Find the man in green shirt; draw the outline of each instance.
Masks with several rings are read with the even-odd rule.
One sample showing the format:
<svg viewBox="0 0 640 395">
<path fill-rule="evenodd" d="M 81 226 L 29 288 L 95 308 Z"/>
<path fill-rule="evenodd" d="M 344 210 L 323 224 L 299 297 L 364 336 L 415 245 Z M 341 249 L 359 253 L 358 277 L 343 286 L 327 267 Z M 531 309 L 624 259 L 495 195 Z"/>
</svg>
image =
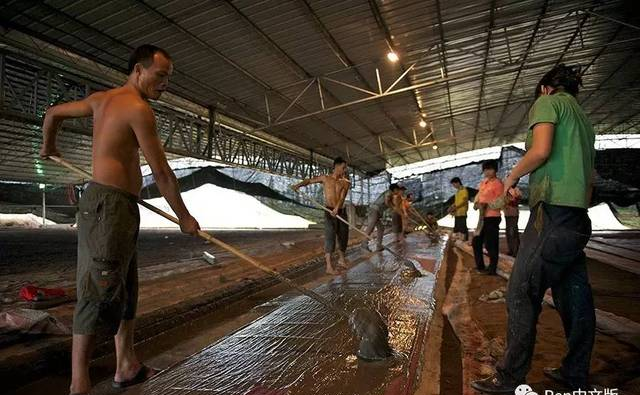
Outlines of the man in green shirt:
<svg viewBox="0 0 640 395">
<path fill-rule="evenodd" d="M 588 375 L 595 334 L 595 315 L 592 293 L 586 269 L 584 249 L 591 234 L 591 224 L 587 211 L 591 198 L 595 151 L 594 146 L 595 134 L 591 124 L 576 99 L 581 79 L 578 68 L 561 65 L 555 67 L 544 76 L 536 88 L 536 100 L 529 114 L 529 128 L 526 145 L 528 151 L 505 180 L 504 187 L 505 196 L 523 175 L 529 174 L 529 200 L 531 216 L 523 236 L 523 241 L 509 280 L 507 296 L 508 325 L 506 350 L 502 359 L 497 363 L 495 375 L 472 383 L 472 387 L 484 393 L 513 393 L 517 386 L 526 382 L 526 376 L 530 368 L 535 343 L 536 327 L 543 297 L 547 289 L 551 287 L 555 305 L 562 319 L 567 340 L 568 351 L 559 368 L 544 368 L 544 374 L 574 390 L 588 388 Z"/>
</svg>

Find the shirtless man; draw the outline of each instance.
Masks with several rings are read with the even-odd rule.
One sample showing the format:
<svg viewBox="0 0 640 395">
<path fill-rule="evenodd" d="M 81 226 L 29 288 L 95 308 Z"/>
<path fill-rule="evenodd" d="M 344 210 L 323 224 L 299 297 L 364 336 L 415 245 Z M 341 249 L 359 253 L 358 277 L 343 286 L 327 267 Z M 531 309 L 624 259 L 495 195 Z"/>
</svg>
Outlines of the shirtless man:
<svg viewBox="0 0 640 395">
<path fill-rule="evenodd" d="M 291 187 L 296 191 L 303 186 L 316 183 L 322 183 L 326 207 L 331 210 L 331 214 L 325 211 L 325 222 L 324 226 L 325 234 L 325 249 L 326 270 L 327 274 L 338 274 L 331 262 L 331 256 L 335 249 L 336 237 L 338 241 L 338 254 L 339 258 L 338 263 L 339 268 L 346 269 L 347 265 L 344 254 L 347 248 L 349 236 L 349 226 L 335 217 L 339 215 L 343 220 L 348 220 L 346 211 L 343 206 L 347 193 L 350 187 L 350 182 L 346 176 L 347 162 L 338 156 L 334 161 L 334 169 L 332 173 L 327 175 L 323 175 L 304 180 Z"/>
<path fill-rule="evenodd" d="M 117 364 L 113 382 L 114 387 L 121 388 L 143 382 L 156 372 L 140 363 L 134 352 L 134 321 L 136 313 L 138 282 L 137 278 L 136 247 L 139 224 L 138 200 L 141 188 L 140 148 L 150 166 L 159 189 L 179 219 L 182 232 L 195 235 L 199 229 L 199 224 L 189 213 L 181 197 L 177 180 L 169 166 L 156 129 L 154 114 L 147 100 L 158 99 L 167 88 L 169 76 L 173 69 L 171 58 L 164 50 L 150 45 L 144 45 L 135 49 L 129 60 L 129 77 L 123 86 L 103 92 L 97 92 L 82 100 L 54 106 L 47 110 L 43 127 L 44 140 L 40 153 L 41 157 L 60 156 L 56 146 L 56 137 L 59 127 L 65 119 L 92 116 L 93 120 L 92 180 L 79 202 L 78 234 L 77 296 L 73 329 L 71 394 L 88 394 L 91 389 L 89 364 L 97 334 L 114 335 Z"/>
</svg>

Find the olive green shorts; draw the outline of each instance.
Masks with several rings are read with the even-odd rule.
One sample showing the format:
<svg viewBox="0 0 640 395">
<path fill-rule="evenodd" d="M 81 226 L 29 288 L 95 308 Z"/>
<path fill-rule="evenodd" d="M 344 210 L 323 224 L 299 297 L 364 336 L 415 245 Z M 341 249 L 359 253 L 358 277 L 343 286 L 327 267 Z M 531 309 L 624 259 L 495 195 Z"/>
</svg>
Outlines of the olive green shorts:
<svg viewBox="0 0 640 395">
<path fill-rule="evenodd" d="M 90 335 L 99 333 L 109 335 L 116 334 L 121 320 L 130 320 L 136 317 L 138 290 L 137 257 L 136 250 L 140 219 L 136 196 L 116 188 L 91 182 L 79 201 L 78 228 L 77 302 L 74 316 L 73 333 Z"/>
</svg>

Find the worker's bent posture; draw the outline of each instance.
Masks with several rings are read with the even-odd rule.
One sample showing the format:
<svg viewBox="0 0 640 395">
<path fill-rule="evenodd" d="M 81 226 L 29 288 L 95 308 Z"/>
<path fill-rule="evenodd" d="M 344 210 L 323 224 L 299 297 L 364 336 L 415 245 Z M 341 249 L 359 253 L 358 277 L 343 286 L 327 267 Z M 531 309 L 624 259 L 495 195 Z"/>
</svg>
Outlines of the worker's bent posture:
<svg viewBox="0 0 640 395">
<path fill-rule="evenodd" d="M 129 78 L 123 86 L 103 92 L 97 92 L 82 100 L 48 108 L 43 125 L 44 141 L 40 153 L 43 158 L 60 155 L 56 147 L 56 137 L 60 124 L 67 118 L 93 117 L 92 180 L 79 201 L 78 235 L 77 300 L 73 323 L 72 376 L 70 390 L 71 394 L 88 394 L 91 388 L 89 366 L 96 334 L 115 335 L 117 365 L 113 383 L 114 387 L 124 387 L 142 382 L 156 372 L 141 364 L 134 353 L 134 324 L 138 295 L 138 284 L 136 248 L 139 225 L 138 199 L 141 188 L 140 148 L 150 166 L 159 189 L 179 219 L 181 231 L 195 235 L 199 229 L 198 223 L 189 213 L 181 197 L 177 181 L 167 162 L 162 143 L 158 137 L 153 110 L 148 103 L 148 99 L 158 99 L 167 88 L 169 76 L 173 69 L 171 58 L 164 50 L 150 45 L 143 45 L 135 50 L 129 59 Z"/>
<path fill-rule="evenodd" d="M 426 217 L 426 224 L 425 222 L 426 229 L 425 229 L 428 234 L 432 236 L 437 236 L 439 233 L 439 226 L 437 220 L 434 213 L 432 212 L 427 212 Z"/>
<path fill-rule="evenodd" d="M 383 246 L 382 242 L 384 234 L 384 227 L 382 220 L 385 211 L 392 207 L 392 199 L 393 195 L 399 193 L 400 187 L 395 183 L 390 185 L 390 188 L 386 191 L 382 193 L 370 204 L 367 219 L 367 224 L 364 231 L 368 236 L 372 234 L 373 230 L 377 229 L 376 251 L 383 251 Z M 368 242 L 368 238 L 362 241 L 361 247 L 366 250 L 369 251 Z"/>
<path fill-rule="evenodd" d="M 337 218 L 339 216 L 346 221 L 348 220 L 346 211 L 343 206 L 347 194 L 350 187 L 350 183 L 346 176 L 347 164 L 345 160 L 339 157 L 334 160 L 334 169 L 331 174 L 323 175 L 304 180 L 292 187 L 297 191 L 300 187 L 316 183 L 323 183 L 323 188 L 326 208 L 331 209 L 331 214 L 325 211 L 325 221 L 324 225 L 325 243 L 324 247 L 326 266 L 326 273 L 331 274 L 339 273 L 334 268 L 331 261 L 331 256 L 335 249 L 337 238 L 338 248 L 338 267 L 345 270 L 348 266 L 345 259 L 345 253 L 348 245 L 349 233 L 349 229 L 348 225 Z"/>
<path fill-rule="evenodd" d="M 529 130 L 526 142 L 527 152 L 506 178 L 504 188 L 506 195 L 521 176 L 529 174 L 529 202 L 532 212 L 508 283 L 507 302 L 508 320 L 507 345 L 504 355 L 497 365 L 495 375 L 472 383 L 473 388 L 486 393 L 512 393 L 517 386 L 524 383 L 530 367 L 536 338 L 536 327 L 543 297 L 547 289 L 551 288 L 555 305 L 563 323 L 568 351 L 559 368 L 545 368 L 544 373 L 574 390 L 587 391 L 589 367 L 595 332 L 595 314 L 592 293 L 587 274 L 584 249 L 590 237 L 591 225 L 587 212 L 591 197 L 595 152 L 594 148 L 595 134 L 590 122 L 575 98 L 581 81 L 579 69 L 562 65 L 555 67 L 543 77 L 536 88 L 536 100 L 529 113 Z"/>
</svg>

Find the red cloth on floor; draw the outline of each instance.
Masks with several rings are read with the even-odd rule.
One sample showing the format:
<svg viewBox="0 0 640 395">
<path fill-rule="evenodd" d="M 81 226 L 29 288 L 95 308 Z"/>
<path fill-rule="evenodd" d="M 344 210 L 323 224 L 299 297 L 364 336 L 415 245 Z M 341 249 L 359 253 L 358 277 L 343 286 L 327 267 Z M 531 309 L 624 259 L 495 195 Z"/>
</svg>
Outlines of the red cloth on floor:
<svg viewBox="0 0 640 395">
<path fill-rule="evenodd" d="M 50 299 L 57 297 L 63 297 L 66 295 L 64 290 L 60 288 L 42 288 L 30 285 L 23 287 L 20 291 L 20 297 L 27 301 L 40 301 Z"/>
</svg>

